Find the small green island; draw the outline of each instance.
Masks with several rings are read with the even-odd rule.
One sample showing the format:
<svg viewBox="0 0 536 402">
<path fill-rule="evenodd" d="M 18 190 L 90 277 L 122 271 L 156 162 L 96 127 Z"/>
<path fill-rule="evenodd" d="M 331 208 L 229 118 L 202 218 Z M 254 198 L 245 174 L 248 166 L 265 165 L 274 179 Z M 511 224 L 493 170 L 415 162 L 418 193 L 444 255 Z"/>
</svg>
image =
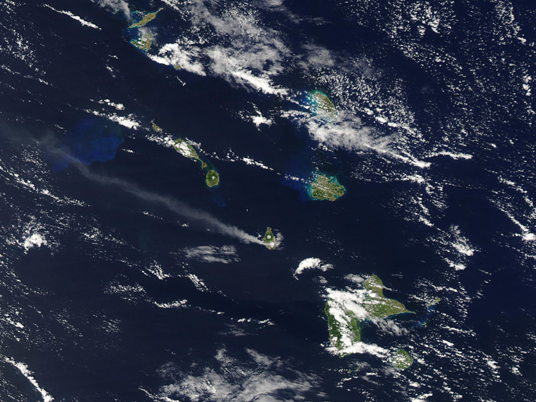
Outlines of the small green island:
<svg viewBox="0 0 536 402">
<path fill-rule="evenodd" d="M 156 18 L 157 14 L 164 8 L 161 8 L 154 12 L 145 14 L 141 20 L 137 22 L 134 23 L 128 27 L 128 29 L 139 28 L 144 26 Z"/>
<path fill-rule="evenodd" d="M 185 140 L 179 138 L 174 141 L 174 148 L 178 153 L 187 158 L 192 159 L 200 163 L 201 170 L 205 173 L 205 182 L 207 186 L 211 188 L 216 187 L 220 184 L 220 175 L 214 166 L 199 155 L 198 151 L 189 143 Z M 153 129 L 158 132 L 163 129 L 161 129 L 153 123 Z"/>
<path fill-rule="evenodd" d="M 361 341 L 362 337 L 362 325 L 364 321 L 373 322 L 397 315 L 409 313 L 414 315 L 414 312 L 407 310 L 403 304 L 396 300 L 385 297 L 383 293 L 384 286 L 382 280 L 376 275 L 372 275 L 362 284 L 365 291 L 364 297 L 358 299 L 354 293 L 339 291 L 332 292 L 338 297 L 328 297 L 326 302 L 324 311 L 328 321 L 329 337 L 331 346 L 335 348 L 341 357 L 348 354 L 344 350 Z M 363 310 L 360 317 L 355 312 L 360 310 Z"/>
<path fill-rule="evenodd" d="M 337 113 L 336 107 L 327 95 L 323 92 L 319 90 L 316 90 L 309 93 L 308 98 L 309 96 L 309 101 L 312 107 L 312 111 L 314 115 L 328 115 L 334 117 Z"/>
<path fill-rule="evenodd" d="M 157 125 L 156 124 L 153 120 L 152 123 L 152 127 L 155 132 L 160 133 L 163 131 L 162 128 Z"/>
<path fill-rule="evenodd" d="M 202 160 L 197 152 L 194 147 L 184 140 L 180 138 L 175 140 L 174 148 L 178 152 L 183 156 L 187 158 L 193 159 L 201 163 L 201 168 L 204 169 L 208 167 L 207 163 Z"/>
<path fill-rule="evenodd" d="M 441 300 L 441 299 L 442 298 L 438 297 L 432 301 L 428 303 L 426 303 L 426 307 L 428 308 L 432 308 L 436 306 Z"/>
<path fill-rule="evenodd" d="M 403 349 L 399 349 L 392 355 L 391 359 L 391 363 L 394 368 L 399 371 L 404 370 L 412 366 L 412 365 L 414 361 L 413 357 L 406 351 Z"/>
<path fill-rule="evenodd" d="M 266 247 L 271 250 L 275 249 L 276 245 L 276 239 L 272 231 L 272 227 L 268 227 L 263 238 L 263 241 Z"/>
<path fill-rule="evenodd" d="M 205 180 L 208 187 L 214 187 L 219 185 L 220 178 L 218 172 L 215 170 L 211 169 L 207 171 L 206 178 Z"/>
<path fill-rule="evenodd" d="M 346 193 L 346 188 L 342 185 L 341 185 L 336 177 L 318 174 L 316 174 L 314 180 L 308 184 L 307 192 L 310 198 L 314 200 L 322 200 L 335 201 Z"/>
</svg>

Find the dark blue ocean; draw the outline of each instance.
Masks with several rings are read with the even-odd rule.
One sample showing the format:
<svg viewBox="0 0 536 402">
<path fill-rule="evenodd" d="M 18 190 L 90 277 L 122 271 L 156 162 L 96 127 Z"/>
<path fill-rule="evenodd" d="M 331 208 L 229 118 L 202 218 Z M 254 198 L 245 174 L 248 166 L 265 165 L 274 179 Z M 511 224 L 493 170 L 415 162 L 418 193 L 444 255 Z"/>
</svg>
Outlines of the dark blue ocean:
<svg viewBox="0 0 536 402">
<path fill-rule="evenodd" d="M 93 2 L 55 1 L 0 6 L 6 45 L 1 47 L 0 92 L 1 258 L 0 319 L 0 399 L 23 401 L 335 401 L 534 401 L 533 383 L 536 379 L 534 271 L 534 161 L 533 98 L 517 92 L 534 72 L 534 31 L 535 7 L 527 2 L 456 1 L 440 4 L 396 2 L 285 1 L 275 10 L 260 3 L 197 2 L 218 16 L 238 10 L 262 23 L 266 37 L 277 31 L 291 55 L 307 42 L 337 55 L 337 63 L 313 69 L 302 55 L 284 59 L 272 85 L 288 89 L 287 98 L 253 89 L 206 68 L 206 76 L 156 62 L 129 43 L 128 21 L 122 13 Z M 398 373 L 382 358 L 368 352 L 339 357 L 328 351 L 329 335 L 324 310 L 327 288 L 349 291 L 358 286 L 347 278 L 375 274 L 383 279 L 386 296 L 400 301 L 417 314 L 393 318 L 401 333 L 380 324 L 364 326 L 362 342 L 389 350 L 409 347 L 416 360 L 410 369 Z M 378 147 L 330 147 L 309 131 L 299 94 L 316 89 L 324 91 L 341 111 L 358 116 L 361 125 L 373 128 L 374 139 L 391 137 L 394 157 Z M 54 172 L 49 152 L 96 114 L 122 131 L 115 156 Z M 194 218 L 128 192 L 115 179 L 149 194 L 168 197 L 260 239 L 268 226 L 284 238 L 275 251 L 225 235 Z M 155 48 L 183 37 L 192 29 L 182 1 L 128 1 L 129 10 L 144 12 L 165 8 L 157 17 Z M 337 175 L 348 192 L 335 202 L 308 200 L 301 183 L 287 176 L 306 177 L 315 169 Z M 208 189 L 198 164 L 152 138 L 189 138 L 220 173 L 220 186 Z M 215 251 L 231 245 L 234 258 L 220 263 L 188 257 L 187 251 L 208 245 Z M 326 271 L 307 270 L 297 278 L 294 274 L 301 261 L 314 257 L 335 267 Z M 207 35 L 198 52 L 233 41 L 234 30 L 226 36 Z M 257 127 L 244 117 L 254 106 L 273 123 Z M 271 170 L 226 157 L 229 153 L 261 162 Z M 138 121 L 138 128 L 111 122 L 113 115 Z M 90 28 L 56 10 L 66 10 L 100 28 Z M 432 16 L 423 35 L 417 22 L 429 9 Z M 380 125 L 382 112 L 400 125 Z M 123 106 L 115 110 L 98 101 L 108 99 Z M 425 304 L 438 297 L 442 300 L 431 310 Z M 150 132 L 153 121 L 166 133 Z M 19 39 L 32 51 L 14 48 Z M 443 65 L 432 67 L 433 58 L 443 58 Z M 519 31 L 507 17 L 511 9 Z M 168 307 L 184 299 L 183 307 Z M 424 168 L 410 161 L 429 163 Z"/>
</svg>

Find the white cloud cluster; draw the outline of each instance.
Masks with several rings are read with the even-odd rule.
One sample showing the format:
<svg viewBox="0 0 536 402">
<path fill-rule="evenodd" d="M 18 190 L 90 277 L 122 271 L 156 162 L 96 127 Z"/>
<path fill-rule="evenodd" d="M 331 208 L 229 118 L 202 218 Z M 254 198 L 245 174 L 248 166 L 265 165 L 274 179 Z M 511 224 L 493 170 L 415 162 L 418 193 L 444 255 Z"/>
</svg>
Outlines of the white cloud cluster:
<svg viewBox="0 0 536 402">
<path fill-rule="evenodd" d="M 43 245 L 47 246 L 47 242 L 45 238 L 42 234 L 38 233 L 34 233 L 27 237 L 24 241 L 23 246 L 26 251 L 27 251 L 31 248 L 36 247 L 40 247 Z"/>
<path fill-rule="evenodd" d="M 230 245 L 226 245 L 221 247 L 211 246 L 202 246 L 189 248 L 185 248 L 183 251 L 188 259 L 194 259 L 201 262 L 210 263 L 220 263 L 227 264 L 240 261 L 240 259 L 238 255 L 235 247 Z"/>
<path fill-rule="evenodd" d="M 191 28 L 174 43 L 168 43 L 161 47 L 157 56 L 150 56 L 153 60 L 163 64 L 178 66 L 187 71 L 204 76 L 208 74 L 219 76 L 231 83 L 253 90 L 269 94 L 286 95 L 288 90 L 273 83 L 273 78 L 283 71 L 283 61 L 294 54 L 285 44 L 281 33 L 263 25 L 258 9 L 241 3 L 232 3 L 223 8 L 219 1 L 193 1 L 181 7 L 181 15 L 191 23 Z M 167 5 L 174 6 L 173 1 L 167 0 Z"/>
<path fill-rule="evenodd" d="M 171 378 L 176 379 L 173 383 L 162 387 L 157 399 L 169 401 L 186 398 L 194 402 L 201 401 L 224 402 L 231 401 L 238 402 L 261 401 L 266 402 L 306 400 L 304 395 L 316 388 L 319 381 L 316 377 L 304 374 L 291 368 L 279 359 L 274 359 L 250 349 L 246 350 L 249 356 L 249 360 L 241 361 L 227 355 L 226 349 L 221 349 L 217 353 L 210 367 L 206 367 L 197 373 L 181 373 L 174 364 L 168 364 L 161 368 L 160 375 L 164 378 Z"/>
<path fill-rule="evenodd" d="M 441 231 L 436 235 L 429 239 L 432 243 L 437 243 L 436 251 L 450 267 L 456 270 L 465 270 L 468 262 L 478 249 L 472 245 L 468 238 L 463 235 L 458 225 L 452 225 L 448 231 Z"/>
<path fill-rule="evenodd" d="M 110 8 L 115 11 L 120 11 L 124 13 L 127 17 L 128 18 L 130 18 L 130 9 L 127 1 L 123 0 L 93 0 L 102 7 L 106 7 Z"/>
<path fill-rule="evenodd" d="M 309 119 L 305 124 L 312 138 L 321 144 L 329 148 L 335 149 L 339 148 L 351 151 L 366 150 L 374 150 L 381 153 L 391 153 L 389 146 L 392 136 L 378 136 L 373 128 L 365 126 L 357 116 L 353 115 L 349 115 L 343 112 L 338 112 L 337 119 L 327 122 L 321 119 Z"/>
<path fill-rule="evenodd" d="M 324 272 L 328 270 L 333 268 L 333 265 L 324 263 L 323 261 L 318 258 L 306 258 L 300 262 L 297 269 L 295 270 L 294 275 L 295 278 L 298 279 L 297 277 L 306 270 L 316 269 L 320 270 Z"/>
<path fill-rule="evenodd" d="M 371 304 L 370 298 L 367 301 L 367 290 L 362 287 L 354 290 L 348 287 L 344 290 L 334 289 L 330 288 L 326 288 L 327 303 L 329 307 L 329 313 L 337 323 L 337 327 L 340 332 L 340 348 L 332 344 L 326 349 L 332 353 L 340 355 L 349 354 L 362 354 L 367 353 L 381 358 L 385 358 L 390 354 L 389 350 L 375 344 L 367 343 L 360 341 L 355 341 L 355 335 L 353 331 L 353 320 L 367 321 L 372 323 L 383 332 L 396 336 L 406 334 L 407 330 L 398 325 L 395 321 L 388 319 L 379 319 L 371 315 L 364 306 L 366 303 Z M 346 279 L 356 283 L 361 283 L 363 278 L 356 276 L 347 276 Z"/>
</svg>

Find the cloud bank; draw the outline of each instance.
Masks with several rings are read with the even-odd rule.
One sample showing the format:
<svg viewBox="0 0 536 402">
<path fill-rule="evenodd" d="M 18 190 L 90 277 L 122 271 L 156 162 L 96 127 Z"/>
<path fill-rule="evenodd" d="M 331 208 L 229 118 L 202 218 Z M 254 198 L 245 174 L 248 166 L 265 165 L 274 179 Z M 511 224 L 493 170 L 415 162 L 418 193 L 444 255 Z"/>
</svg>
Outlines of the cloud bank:
<svg viewBox="0 0 536 402">
<path fill-rule="evenodd" d="M 247 348 L 248 360 L 241 361 L 229 356 L 225 349 L 220 349 L 211 363 L 203 368 L 195 367 L 188 373 L 181 373 L 174 364 L 167 364 L 160 369 L 160 376 L 173 382 L 162 387 L 158 395 L 150 395 L 156 400 L 170 401 L 187 399 L 196 402 L 207 401 L 218 402 L 247 402 L 254 401 L 265 402 L 311 400 L 305 397 L 318 387 L 319 379 L 315 376 L 304 374 L 290 367 L 279 359 L 267 356 Z"/>
</svg>

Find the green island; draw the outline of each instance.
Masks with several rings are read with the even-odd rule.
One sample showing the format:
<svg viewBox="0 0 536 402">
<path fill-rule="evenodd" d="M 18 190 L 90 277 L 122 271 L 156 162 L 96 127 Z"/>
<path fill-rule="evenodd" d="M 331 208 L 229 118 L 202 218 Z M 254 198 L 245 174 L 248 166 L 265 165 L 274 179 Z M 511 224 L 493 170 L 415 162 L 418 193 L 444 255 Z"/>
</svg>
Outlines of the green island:
<svg viewBox="0 0 536 402">
<path fill-rule="evenodd" d="M 330 343 L 339 353 L 340 357 L 347 355 L 343 350 L 362 340 L 362 325 L 364 321 L 373 322 L 396 315 L 408 313 L 414 314 L 414 312 L 407 310 L 404 305 L 396 300 L 385 297 L 383 293 L 384 286 L 382 280 L 376 275 L 372 275 L 362 284 L 365 291 L 363 298 L 357 298 L 355 293 L 343 291 L 337 291 L 338 294 L 336 298 L 328 297 L 325 306 L 324 311 L 327 318 Z M 364 309 L 363 316 L 358 317 L 355 311 L 359 311 L 360 308 Z"/>
<path fill-rule="evenodd" d="M 152 127 L 154 131 L 159 133 L 163 131 L 162 128 L 155 124 L 153 120 L 152 125 Z"/>
<path fill-rule="evenodd" d="M 392 355 L 391 359 L 391 363 L 393 367 L 397 370 L 404 370 L 408 368 L 413 364 L 414 360 L 412 356 L 406 351 L 403 349 L 399 349 Z"/>
<path fill-rule="evenodd" d="M 218 186 L 220 179 L 218 172 L 212 169 L 210 171 L 209 169 L 206 175 L 206 179 L 205 180 L 208 187 L 213 187 Z"/>
<path fill-rule="evenodd" d="M 315 90 L 309 94 L 310 101 L 313 107 L 313 114 L 317 115 L 320 114 L 327 114 L 332 116 L 336 115 L 337 111 L 336 107 L 333 103 L 325 93 L 319 90 Z"/>
<path fill-rule="evenodd" d="M 364 303 L 365 308 L 372 318 L 383 319 L 393 315 L 408 313 L 415 313 L 406 309 L 404 305 L 396 300 L 387 298 L 384 296 L 383 291 L 384 286 L 382 280 L 377 275 L 373 275 L 364 282 L 363 286 L 367 291 Z"/>
<path fill-rule="evenodd" d="M 148 34 L 144 34 L 144 35 L 137 39 L 132 39 L 130 42 L 132 45 L 141 50 L 143 50 L 148 51 L 152 45 L 152 40 L 150 35 Z"/>
<path fill-rule="evenodd" d="M 426 306 L 427 308 L 434 307 L 442 300 L 440 299 L 442 298 L 438 297 L 437 298 L 432 301 L 433 302 L 426 303 Z"/>
<path fill-rule="evenodd" d="M 349 333 L 351 343 L 361 342 L 361 326 L 360 322 L 354 313 L 340 305 L 332 299 L 328 299 L 324 310 L 328 321 L 329 335 L 331 345 L 335 347 L 339 351 L 344 350 L 342 331 Z M 340 308 L 344 314 L 343 322 L 337 320 L 331 312 L 331 308 Z M 342 357 L 346 355 L 346 353 L 339 355 Z M 331 303 L 334 306 L 330 306 Z"/>
<path fill-rule="evenodd" d="M 175 140 L 174 148 L 178 152 L 184 157 L 196 160 L 201 163 L 201 168 L 204 169 L 208 167 L 207 163 L 202 160 L 197 152 L 194 147 L 184 140 L 179 138 L 179 139 Z"/>
<path fill-rule="evenodd" d="M 272 231 L 272 228 L 268 227 L 263 238 L 263 241 L 266 247 L 271 250 L 275 249 L 276 245 L 276 239 Z"/>
<path fill-rule="evenodd" d="M 128 29 L 139 28 L 144 26 L 148 23 L 155 19 L 157 15 L 164 8 L 161 8 L 156 11 L 151 13 L 148 13 L 145 15 L 143 17 L 140 21 L 134 23 L 128 27 Z"/>
<path fill-rule="evenodd" d="M 208 187 L 217 187 L 220 182 L 220 175 L 213 165 L 203 159 L 192 145 L 186 141 L 178 137 L 174 142 L 173 146 L 175 150 L 183 156 L 187 158 L 195 160 L 201 164 L 201 169 L 205 174 L 205 182 Z M 153 122 L 153 129 L 158 132 L 163 130 Z"/>
<path fill-rule="evenodd" d="M 341 185 L 336 177 L 332 177 L 325 175 L 315 175 L 314 181 L 308 185 L 308 193 L 310 197 L 315 200 L 328 200 L 333 202 L 342 196 L 346 193 L 346 188 L 342 185 Z"/>
</svg>

